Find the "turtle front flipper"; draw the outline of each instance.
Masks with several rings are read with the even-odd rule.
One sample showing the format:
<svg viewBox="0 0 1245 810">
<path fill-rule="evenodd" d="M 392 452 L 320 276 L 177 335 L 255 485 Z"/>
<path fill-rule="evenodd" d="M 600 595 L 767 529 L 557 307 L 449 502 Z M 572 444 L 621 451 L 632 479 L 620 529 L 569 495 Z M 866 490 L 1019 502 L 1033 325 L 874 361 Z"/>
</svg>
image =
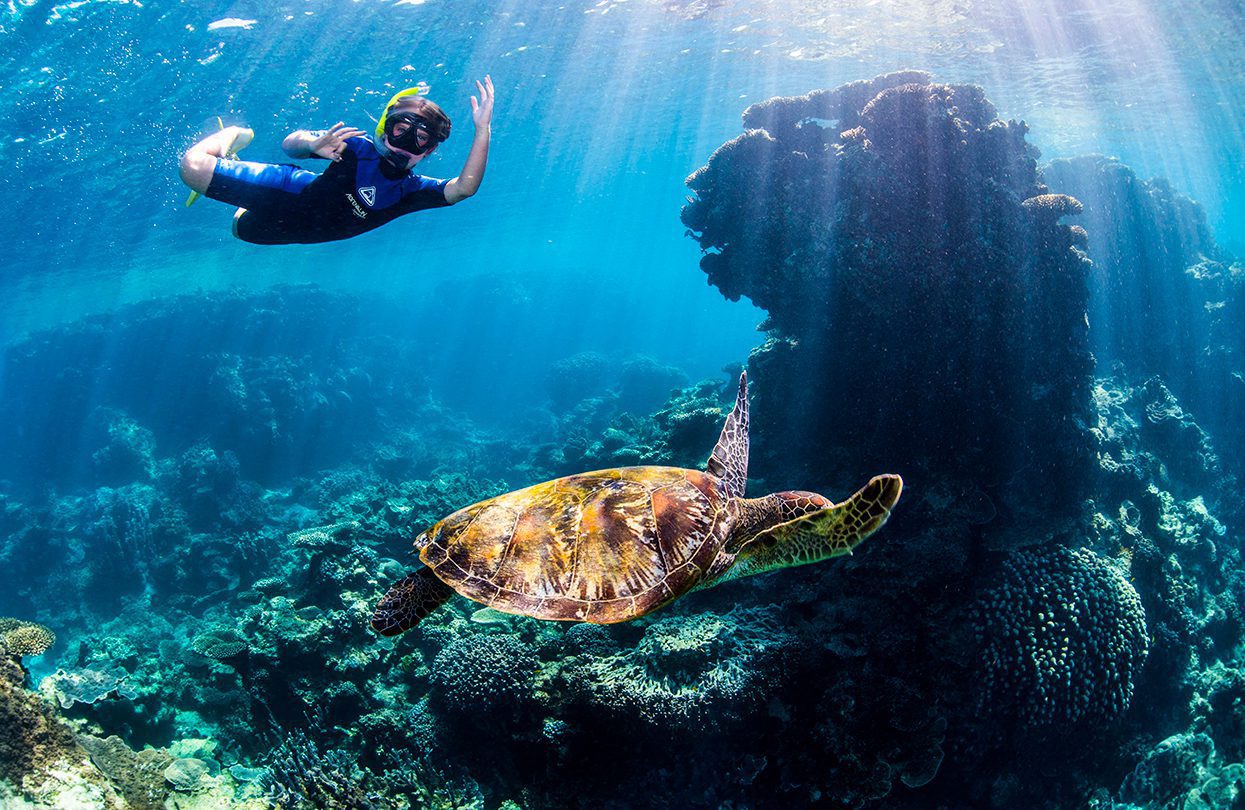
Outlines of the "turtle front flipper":
<svg viewBox="0 0 1245 810">
<path fill-rule="evenodd" d="M 435 576 L 430 569 L 425 567 L 401 580 L 389 589 L 377 606 L 371 619 L 371 627 L 382 636 L 394 636 L 408 630 L 455 595 L 455 591 Z"/>
<path fill-rule="evenodd" d="M 903 483 L 899 475 L 879 475 L 842 503 L 832 504 L 819 494 L 803 492 L 782 492 L 749 501 L 741 501 L 741 521 L 732 540 L 739 544 L 734 564 L 706 586 L 768 571 L 811 563 L 846 554 L 883 525 L 902 493 Z"/>
<path fill-rule="evenodd" d="M 707 472 L 723 481 L 727 494 L 740 498 L 744 496 L 747 477 L 749 450 L 749 424 L 747 375 L 746 370 L 740 376 L 735 405 L 725 421 L 719 439 L 712 452 L 707 464 Z"/>
</svg>

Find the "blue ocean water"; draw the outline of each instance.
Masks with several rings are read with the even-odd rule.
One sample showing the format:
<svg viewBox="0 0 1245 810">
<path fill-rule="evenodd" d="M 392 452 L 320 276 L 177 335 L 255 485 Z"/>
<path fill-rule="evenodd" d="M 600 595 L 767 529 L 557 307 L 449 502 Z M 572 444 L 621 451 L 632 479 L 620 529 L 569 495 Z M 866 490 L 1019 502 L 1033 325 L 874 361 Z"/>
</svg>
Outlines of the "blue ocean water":
<svg viewBox="0 0 1245 810">
<path fill-rule="evenodd" d="M 157 806 L 194 797 L 240 806 L 435 807 L 1235 806 L 1245 783 L 1245 747 L 1236 706 L 1245 678 L 1245 591 L 1239 543 L 1245 315 L 1245 11 L 1233 0 L 1167 4 L 1142 0 L 849 0 L 587 0 L 583 2 L 307 0 L 283 3 L 10 0 L 0 14 L 0 194 L 9 213 L 0 223 L 0 404 L 0 616 L 49 627 L 58 639 L 1 693 L 0 804 Z M 608 629 L 503 617 L 460 599 L 393 643 L 367 629 L 376 601 L 416 563 L 410 545 L 433 522 L 468 504 L 565 474 L 635 464 L 704 468 L 745 366 L 753 382 L 753 454 L 748 494 L 815 489 L 840 502 L 877 473 L 902 473 L 907 486 L 893 521 L 848 561 L 757 576 Z M 230 236 L 231 208 L 208 199 L 186 208 L 177 159 L 221 121 L 256 130 L 244 159 L 284 163 L 283 136 L 343 121 L 370 131 L 392 93 L 421 81 L 454 121 L 454 133 L 418 170 L 441 179 L 458 174 L 472 138 L 469 97 L 486 74 L 498 88 L 488 168 L 480 194 L 449 209 L 417 212 L 350 241 L 255 247 Z M 96 771 L 48 788 L 55 755 L 89 755 Z M 70 735 L 49 749 L 26 730 L 41 711 Z M 134 778 L 144 745 L 161 766 Z"/>
</svg>

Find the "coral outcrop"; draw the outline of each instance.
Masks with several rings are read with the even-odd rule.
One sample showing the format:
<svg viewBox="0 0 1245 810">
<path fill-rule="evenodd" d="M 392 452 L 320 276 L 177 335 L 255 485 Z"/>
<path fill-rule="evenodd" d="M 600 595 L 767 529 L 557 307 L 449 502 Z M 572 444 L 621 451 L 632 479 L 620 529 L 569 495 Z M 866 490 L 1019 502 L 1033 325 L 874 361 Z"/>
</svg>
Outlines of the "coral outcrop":
<svg viewBox="0 0 1245 810">
<path fill-rule="evenodd" d="M 38 806 L 65 806 L 69 804 L 98 807 L 118 807 L 121 801 L 117 794 L 97 772 L 85 766 L 86 754 L 71 730 L 49 705 L 24 688 L 26 673 L 14 657 L 0 655 L 0 748 L 0 803 L 4 798 L 3 784 L 7 783 L 26 799 Z"/>
<path fill-rule="evenodd" d="M 999 586 L 988 593 L 978 607 L 978 637 L 982 646 L 979 709 L 986 714 L 1008 713 L 1026 724 L 1067 726 L 1087 721 L 1102 722 L 1118 719 L 1129 707 L 1136 681 L 1148 652 L 1148 634 L 1141 599 L 1118 566 L 1089 550 L 1057 547 L 1040 552 L 1017 552 L 1005 563 Z"/>
<path fill-rule="evenodd" d="M 40 624 L 0 616 L 0 654 L 17 657 L 41 655 L 54 645 L 56 637 L 54 632 Z"/>
<path fill-rule="evenodd" d="M 1243 470 L 1236 460 L 1245 456 L 1245 433 L 1238 415 L 1245 404 L 1245 340 L 1240 325 L 1245 315 L 1245 268 L 1215 243 L 1203 207 L 1161 178 L 1145 180 L 1118 160 L 1100 155 L 1054 160 L 1042 168 L 1043 177 L 1053 190 L 1073 195 L 1085 205 L 1081 221 L 1089 233 L 1087 251 L 1094 264 L 1090 318 L 1094 354 L 1108 367 L 1121 361 L 1137 379 L 1157 374 L 1178 396 L 1195 400 L 1201 423 L 1221 437 L 1237 475 Z"/>
<path fill-rule="evenodd" d="M 478 723 L 492 723 L 521 714 L 532 707 L 534 699 L 534 686 L 539 663 L 536 652 L 530 645 L 508 634 L 478 633 L 454 640 L 438 654 L 432 664 L 430 679 L 437 704 L 450 716 Z"/>
<path fill-rule="evenodd" d="M 629 649 L 585 656 L 574 681 L 584 693 L 581 697 L 623 723 L 638 722 L 662 729 L 688 731 L 728 726 L 762 707 L 766 697 L 781 687 L 785 673 L 783 661 L 794 639 L 782 629 L 772 611 L 738 609 L 725 615 L 704 614 L 662 618 L 648 627 L 637 645 Z"/>
<path fill-rule="evenodd" d="M 744 111 L 745 133 L 723 145 L 686 181 L 693 193 L 682 218 L 705 252 L 700 264 L 711 283 L 733 300 L 745 295 L 768 312 L 769 339 L 748 361 L 758 389 L 753 411 L 758 476 L 769 478 L 780 465 L 807 464 L 815 471 L 828 469 L 830 447 L 841 448 L 861 465 L 889 467 L 916 457 L 934 458 L 940 471 L 998 483 L 1014 480 L 1020 490 L 1067 491 L 1088 471 L 1086 445 L 1078 425 L 1086 416 L 1092 361 L 1087 340 L 1088 262 L 1061 217 L 1079 210 L 1074 199 L 1050 194 L 1037 173 L 1037 151 L 1026 142 L 1026 124 L 1001 121 L 980 87 L 937 84 L 925 73 L 908 71 L 796 97 L 771 99 Z M 1016 491 L 1003 493 L 1012 508 L 1022 509 L 1024 498 Z M 1071 512 L 1076 500 L 1045 504 Z"/>
</svg>

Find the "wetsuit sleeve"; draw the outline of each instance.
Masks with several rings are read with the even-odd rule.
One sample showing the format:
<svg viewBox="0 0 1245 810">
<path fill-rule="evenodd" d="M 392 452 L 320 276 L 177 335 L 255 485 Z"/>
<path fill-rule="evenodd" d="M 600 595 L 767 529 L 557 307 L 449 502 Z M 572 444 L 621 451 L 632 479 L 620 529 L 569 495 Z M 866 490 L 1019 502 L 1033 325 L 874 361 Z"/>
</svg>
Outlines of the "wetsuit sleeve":
<svg viewBox="0 0 1245 810">
<path fill-rule="evenodd" d="M 432 178 L 419 175 L 413 175 L 404 182 L 402 203 L 412 210 L 416 210 L 446 206 L 450 204 L 445 197 L 445 188 L 450 180 Z"/>
<path fill-rule="evenodd" d="M 346 148 L 357 156 L 376 153 L 376 148 L 366 136 L 355 136 L 345 140 Z"/>
</svg>

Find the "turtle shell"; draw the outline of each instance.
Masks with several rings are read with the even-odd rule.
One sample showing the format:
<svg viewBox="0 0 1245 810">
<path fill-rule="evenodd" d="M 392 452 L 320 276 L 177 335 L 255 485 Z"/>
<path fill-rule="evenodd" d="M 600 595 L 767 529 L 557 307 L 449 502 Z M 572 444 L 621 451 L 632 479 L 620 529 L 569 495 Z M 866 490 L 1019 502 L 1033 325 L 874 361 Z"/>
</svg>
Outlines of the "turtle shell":
<svg viewBox="0 0 1245 810">
<path fill-rule="evenodd" d="M 631 467 L 585 473 L 549 481 L 474 504 L 443 519 L 415 541 L 422 561 L 460 594 L 501 611 L 545 619 L 613 623 L 639 617 L 686 593 L 700 581 L 725 543 L 731 524 L 728 497 L 720 480 L 703 472 L 667 467 Z"/>
</svg>

